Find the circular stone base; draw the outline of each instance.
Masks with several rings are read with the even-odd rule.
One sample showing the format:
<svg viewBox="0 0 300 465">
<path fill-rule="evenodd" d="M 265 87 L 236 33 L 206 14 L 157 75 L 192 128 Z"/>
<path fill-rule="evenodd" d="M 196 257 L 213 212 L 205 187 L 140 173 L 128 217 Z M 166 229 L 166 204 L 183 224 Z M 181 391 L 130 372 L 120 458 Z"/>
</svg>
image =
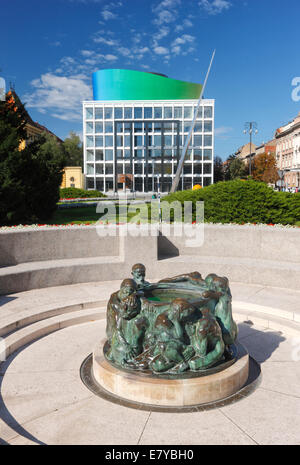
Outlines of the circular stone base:
<svg viewBox="0 0 300 465">
<path fill-rule="evenodd" d="M 123 399 L 139 403 L 158 406 L 173 407 L 181 407 L 205 404 L 215 402 L 226 398 L 233 395 L 243 387 L 248 379 L 249 369 L 249 356 L 247 351 L 241 344 L 237 344 L 238 352 L 237 359 L 235 363 L 222 371 L 209 375 L 196 377 L 188 379 L 164 379 L 153 376 L 147 376 L 140 372 L 130 372 L 120 370 L 114 367 L 104 358 L 102 346 L 98 346 L 93 355 L 93 376 L 100 386 L 113 395 Z"/>
</svg>

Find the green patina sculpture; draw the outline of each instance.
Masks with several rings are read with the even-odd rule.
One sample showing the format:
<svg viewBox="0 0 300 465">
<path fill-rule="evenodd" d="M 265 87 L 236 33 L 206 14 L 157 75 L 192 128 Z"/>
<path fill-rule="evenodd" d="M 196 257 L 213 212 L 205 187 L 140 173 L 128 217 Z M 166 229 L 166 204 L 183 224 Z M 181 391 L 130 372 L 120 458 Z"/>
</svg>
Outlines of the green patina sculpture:
<svg viewBox="0 0 300 465">
<path fill-rule="evenodd" d="M 122 368 L 137 370 L 158 374 L 169 374 L 179 378 L 183 373 L 204 371 L 233 357 L 232 346 L 237 338 L 237 327 L 232 316 L 231 295 L 228 279 L 211 273 L 204 280 L 198 271 L 159 281 L 156 285 L 145 281 L 145 266 L 137 263 L 132 269 L 132 279 L 124 279 L 119 290 L 111 295 L 107 308 L 107 341 L 104 352 L 109 361 Z"/>
</svg>

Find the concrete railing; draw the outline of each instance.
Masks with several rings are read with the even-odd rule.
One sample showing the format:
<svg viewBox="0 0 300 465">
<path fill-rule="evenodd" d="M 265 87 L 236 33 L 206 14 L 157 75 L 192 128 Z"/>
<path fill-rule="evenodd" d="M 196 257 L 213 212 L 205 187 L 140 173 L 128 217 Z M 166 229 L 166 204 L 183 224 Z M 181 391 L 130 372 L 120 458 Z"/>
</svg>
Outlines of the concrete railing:
<svg viewBox="0 0 300 465">
<path fill-rule="evenodd" d="M 151 234 L 137 226 L 126 235 L 123 226 L 116 227 L 117 235 L 113 235 L 114 228 L 110 226 L 101 226 L 99 231 L 106 234 L 98 235 L 95 226 L 64 228 L 48 228 L 0 231 L 0 293 L 3 294 L 59 285 L 120 279 L 130 276 L 131 265 L 140 261 L 146 265 L 148 278 L 160 278 L 198 270 L 203 275 L 213 272 L 226 276 L 233 281 L 296 289 L 299 289 L 300 277 L 300 229 L 263 226 L 205 225 L 203 244 L 200 240 L 191 247 L 188 241 L 188 233 L 177 237 L 174 233 L 174 227 L 154 227 Z M 194 226 L 195 231 L 200 231 L 199 226 Z"/>
</svg>

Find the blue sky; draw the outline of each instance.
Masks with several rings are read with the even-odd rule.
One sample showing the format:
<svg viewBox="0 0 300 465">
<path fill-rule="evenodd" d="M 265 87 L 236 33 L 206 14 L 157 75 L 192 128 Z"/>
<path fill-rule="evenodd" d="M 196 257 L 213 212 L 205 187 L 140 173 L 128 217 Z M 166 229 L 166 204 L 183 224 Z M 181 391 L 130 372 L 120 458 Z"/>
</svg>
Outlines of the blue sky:
<svg viewBox="0 0 300 465">
<path fill-rule="evenodd" d="M 1 76 L 14 83 L 16 91 L 26 104 L 28 110 L 33 119 L 46 126 L 60 137 L 65 138 L 71 130 L 82 133 L 81 101 L 92 98 L 91 77 L 93 71 L 104 68 L 125 68 L 161 72 L 173 78 L 195 82 L 203 82 L 212 51 L 216 47 L 216 56 L 204 97 L 216 99 L 216 147 L 215 154 L 225 159 L 249 139 L 243 134 L 244 122 L 257 121 L 259 132 L 253 141 L 257 144 L 272 138 L 276 128 L 292 119 L 300 110 L 300 103 L 292 99 L 292 80 L 300 75 L 299 30 L 300 0 L 114 0 L 11 0 L 0 4 L 0 60 Z"/>
</svg>

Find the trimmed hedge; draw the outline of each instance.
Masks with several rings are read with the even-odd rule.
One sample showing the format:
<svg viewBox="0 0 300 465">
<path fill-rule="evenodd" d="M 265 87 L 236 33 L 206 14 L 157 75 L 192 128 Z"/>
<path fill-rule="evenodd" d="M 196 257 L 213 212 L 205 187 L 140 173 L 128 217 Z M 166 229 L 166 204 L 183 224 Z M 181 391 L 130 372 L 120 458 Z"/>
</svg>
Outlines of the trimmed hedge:
<svg viewBox="0 0 300 465">
<path fill-rule="evenodd" d="M 204 201 L 204 214 L 206 222 L 219 223 L 255 223 L 293 225 L 300 221 L 300 193 L 295 194 L 284 192 L 277 192 L 270 188 L 265 183 L 252 180 L 236 180 L 221 182 L 211 185 L 200 190 L 194 190 L 180 191 L 167 196 L 162 199 L 171 202 L 177 200 L 183 204 L 184 201 L 193 201 L 193 213 L 195 216 L 195 206 L 197 201 Z"/>
<path fill-rule="evenodd" d="M 106 197 L 106 195 L 97 190 L 87 190 L 71 187 L 69 188 L 64 188 L 60 189 L 60 199 L 79 198 L 91 198 Z"/>
</svg>

